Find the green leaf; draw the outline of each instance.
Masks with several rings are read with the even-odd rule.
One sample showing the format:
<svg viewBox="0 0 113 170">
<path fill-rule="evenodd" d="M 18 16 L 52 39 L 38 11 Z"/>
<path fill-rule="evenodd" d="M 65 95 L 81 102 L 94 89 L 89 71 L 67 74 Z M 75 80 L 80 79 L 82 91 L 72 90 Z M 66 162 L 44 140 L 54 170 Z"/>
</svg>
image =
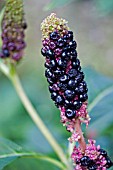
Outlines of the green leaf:
<svg viewBox="0 0 113 170">
<path fill-rule="evenodd" d="M 98 133 L 100 133 L 112 123 L 113 123 L 112 115 L 113 115 L 113 95 L 113 79 L 102 75 L 96 72 L 90 68 L 86 68 L 85 70 L 86 74 L 86 77 L 89 89 L 89 105 L 88 109 L 90 113 L 91 121 L 91 122 L 88 129 L 89 130 L 91 131 L 92 130 Z"/>
<path fill-rule="evenodd" d="M 47 156 L 44 156 L 41 154 L 33 152 L 27 152 L 22 149 L 23 148 L 18 145 L 6 139 L 2 138 L 0 138 L 0 170 L 2 170 L 5 166 L 9 164 L 13 161 L 18 158 L 23 158 L 21 157 L 28 158 L 33 158 L 49 162 L 62 169 L 64 169 L 64 168 L 63 164 L 56 160 Z"/>
<path fill-rule="evenodd" d="M 65 5 L 67 5 L 73 1 L 75 0 L 51 0 L 51 2 L 44 7 L 43 10 L 48 11 L 46 10 L 50 10 L 56 8 L 61 7 Z"/>
</svg>

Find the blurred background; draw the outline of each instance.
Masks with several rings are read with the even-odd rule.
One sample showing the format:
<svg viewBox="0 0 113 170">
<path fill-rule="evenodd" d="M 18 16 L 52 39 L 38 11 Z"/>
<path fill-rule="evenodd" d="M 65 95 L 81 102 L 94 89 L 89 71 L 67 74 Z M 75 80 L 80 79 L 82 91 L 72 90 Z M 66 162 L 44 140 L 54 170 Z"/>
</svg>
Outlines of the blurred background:
<svg viewBox="0 0 113 170">
<path fill-rule="evenodd" d="M 113 93 L 111 92 L 106 95 L 104 93 L 105 91 L 113 86 L 113 0 L 105 1 L 107 0 L 45 0 L 41 1 L 37 0 L 26 0 L 24 3 L 26 18 L 28 24 L 28 28 L 26 32 L 26 37 L 27 47 L 25 50 L 25 55 L 17 69 L 21 79 L 24 88 L 29 98 L 48 127 L 57 140 L 61 143 L 62 147 L 66 150 L 68 145 L 67 139 L 70 135 L 60 123 L 60 114 L 58 110 L 50 99 L 50 95 L 48 91 L 48 85 L 44 76 L 44 58 L 40 55 L 41 43 L 41 36 L 40 25 L 43 19 L 48 16 L 52 12 L 56 13 L 58 17 L 65 18 L 69 23 L 69 27 L 73 32 L 78 45 L 77 50 L 79 55 L 78 56 L 81 61 L 81 64 L 84 70 L 89 89 L 89 106 L 94 101 L 97 96 L 103 94 L 102 100 L 98 102 L 96 106 L 92 108 L 90 114 L 91 118 L 91 124 L 87 130 L 86 138 L 88 137 L 92 137 L 97 140 L 97 144 L 99 144 L 108 151 L 110 155 L 113 159 Z M 11 83 L 6 79 L 2 73 L 0 73 L 0 77 L 1 81 L 0 86 L 0 136 L 10 139 L 19 144 L 28 150 L 35 151 L 55 156 L 51 148 L 45 139 L 29 118 L 18 97 Z M 5 168 L 5 170 L 29 170 L 33 169 L 46 170 L 44 169 L 58 170 L 48 163 L 44 164 L 38 160 L 19 159 L 14 162 Z M 0 9 L 3 4 L 3 0 L 0 0 Z"/>
</svg>

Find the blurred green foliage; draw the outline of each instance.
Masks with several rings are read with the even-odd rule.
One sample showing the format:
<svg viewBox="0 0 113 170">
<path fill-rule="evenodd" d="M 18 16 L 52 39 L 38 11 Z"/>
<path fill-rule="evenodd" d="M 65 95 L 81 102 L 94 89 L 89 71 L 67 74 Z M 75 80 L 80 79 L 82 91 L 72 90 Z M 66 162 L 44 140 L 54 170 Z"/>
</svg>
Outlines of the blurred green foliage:
<svg viewBox="0 0 113 170">
<path fill-rule="evenodd" d="M 10 82 L 1 74 L 0 97 L 0 133 L 2 137 L 8 138 L 13 141 L 19 144 L 24 148 L 30 151 L 40 152 L 41 153 L 45 153 L 54 157 L 56 157 L 51 148 L 42 135 L 29 118 L 18 97 Z M 99 102 L 91 109 L 90 115 L 92 119 L 88 131 L 92 134 L 92 129 L 95 130 L 96 134 L 95 138 L 97 138 L 97 143 L 103 146 L 100 147 L 106 147 L 112 157 L 113 157 L 113 152 L 110 148 L 111 143 L 113 142 L 111 138 L 113 129 L 113 120 L 111 119 L 113 110 L 112 100 L 113 96 L 113 79 L 104 76 L 96 72 L 89 67 L 83 69 L 86 76 L 86 80 L 88 84 L 89 92 L 89 107 L 99 95 L 103 96 Z M 60 122 L 60 118 L 58 109 L 54 105 L 50 99 L 50 95 L 47 88 L 47 83 L 44 77 L 42 77 L 43 73 L 42 69 L 42 74 L 37 77 L 35 71 L 28 75 L 22 77 L 22 83 L 27 94 L 33 104 L 40 114 L 41 117 L 59 143 L 61 143 L 66 152 L 68 144 L 67 138 L 69 137 L 70 133 L 66 131 Z M 34 170 L 38 167 L 40 167 L 40 170 L 44 170 L 46 165 L 49 169 L 56 170 L 56 167 L 55 167 L 49 163 L 43 165 L 42 161 L 38 161 L 34 159 L 30 160 L 26 159 L 27 158 L 23 158 L 16 161 L 3 169 L 8 170 L 18 170 L 20 169 L 29 170 L 32 166 Z M 111 87 L 111 92 L 104 95 L 104 92 Z M 0 148 L 0 155 L 2 154 Z M 101 138 L 98 138 L 100 134 Z M 102 138 L 104 140 L 104 144 L 103 142 Z"/>
<path fill-rule="evenodd" d="M 112 12 L 113 12 L 113 0 L 92 0 L 92 1 L 97 9 L 104 15 L 109 13 Z M 74 1 L 78 1 L 78 2 L 82 0 L 61 0 L 63 1 L 59 0 L 55 1 L 57 0 L 51 0 L 46 6 L 45 4 L 44 10 L 50 10 L 61 7 L 65 5 L 67 5 Z"/>
</svg>

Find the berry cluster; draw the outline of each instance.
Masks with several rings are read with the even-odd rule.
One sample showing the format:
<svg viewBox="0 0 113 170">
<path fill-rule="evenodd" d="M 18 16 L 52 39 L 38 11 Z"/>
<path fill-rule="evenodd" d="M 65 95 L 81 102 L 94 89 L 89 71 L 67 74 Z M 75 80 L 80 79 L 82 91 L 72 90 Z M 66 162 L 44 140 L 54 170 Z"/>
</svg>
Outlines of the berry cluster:
<svg viewBox="0 0 113 170">
<path fill-rule="evenodd" d="M 98 144 L 97 148 L 95 145 L 95 141 L 93 140 L 88 140 L 89 144 L 86 145 L 86 149 L 84 153 L 84 156 L 80 148 L 76 148 L 75 146 L 73 153 L 72 154 L 72 158 L 74 162 L 76 165 L 76 166 L 75 170 L 87 170 L 85 169 L 92 170 L 104 170 L 109 169 L 112 165 L 113 167 L 113 163 L 108 156 L 106 151 L 103 148 L 102 150 Z"/>
<path fill-rule="evenodd" d="M 65 115 L 68 119 L 72 119 L 76 117 L 76 110 L 79 110 L 81 107 L 83 102 L 85 102 L 88 98 L 87 91 L 87 85 L 85 81 L 84 80 L 84 74 L 81 70 L 80 62 L 77 56 L 76 46 L 77 46 L 76 42 L 73 39 L 73 33 L 72 31 L 68 31 L 63 34 L 63 36 L 59 36 L 61 35 L 56 31 L 50 33 L 49 38 L 44 40 L 43 43 L 44 46 L 41 51 L 42 55 L 46 57 L 45 67 L 46 67 L 45 75 L 49 84 L 49 90 L 51 94 L 51 98 L 55 103 L 58 108 L 66 107 L 65 108 Z"/>
<path fill-rule="evenodd" d="M 24 41 L 24 31 L 27 27 L 27 25 L 24 19 L 24 15 L 23 8 L 22 0 L 8 0 L 6 4 L 5 10 L 2 22 L 2 33 L 1 37 L 3 42 L 2 47 L 2 49 L 0 53 L 0 57 L 6 59 L 4 58 L 9 58 L 13 61 L 19 61 L 21 58 L 23 54 L 23 49 L 24 49 L 26 45 Z"/>
</svg>

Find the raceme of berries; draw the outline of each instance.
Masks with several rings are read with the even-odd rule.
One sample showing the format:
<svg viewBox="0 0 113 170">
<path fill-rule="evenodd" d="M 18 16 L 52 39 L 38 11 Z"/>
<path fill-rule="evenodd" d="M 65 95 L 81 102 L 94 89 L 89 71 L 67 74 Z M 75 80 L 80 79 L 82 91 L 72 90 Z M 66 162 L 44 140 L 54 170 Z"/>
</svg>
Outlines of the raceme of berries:
<svg viewBox="0 0 113 170">
<path fill-rule="evenodd" d="M 71 132 L 72 135 L 69 139 L 70 142 L 78 142 L 80 145 L 74 147 L 71 157 L 72 158 L 75 170 L 105 170 L 113 166 L 113 164 L 108 155 L 106 151 L 95 145 L 95 140 L 90 139 L 87 144 L 86 144 L 81 127 L 81 124 L 84 123 L 88 126 L 90 119 L 87 110 L 88 101 L 87 103 L 88 98 L 87 91 L 88 93 L 87 85 L 84 79 L 84 74 L 81 68 L 80 62 L 78 58 L 77 52 L 76 50 L 77 44 L 74 38 L 73 32 L 68 28 L 67 23 L 64 19 L 57 18 L 55 14 L 53 13 L 45 19 L 41 24 L 42 36 L 42 42 L 43 46 L 41 50 L 42 55 L 45 57 L 45 65 L 46 69 L 45 71 L 45 75 L 49 84 L 49 90 L 51 94 L 51 98 L 59 109 L 61 113 L 61 121 L 66 128 L 67 131 Z"/>
<path fill-rule="evenodd" d="M 113 167 L 113 163 L 107 154 L 107 152 L 105 150 L 100 148 L 100 145 L 96 146 L 95 143 L 96 143 L 95 140 L 88 140 L 88 145 L 87 143 L 86 148 L 84 154 L 79 146 L 78 149 L 76 146 L 74 147 L 73 152 L 71 156 L 74 163 L 76 165 L 74 170 L 87 170 L 85 169 L 92 170 L 104 170 L 109 169 L 112 165 Z"/>
<path fill-rule="evenodd" d="M 61 122 L 65 125 L 67 130 L 72 132 L 74 129 L 73 125 L 78 117 L 84 122 L 88 124 L 90 118 L 89 117 L 86 109 L 87 107 L 87 102 L 88 96 L 87 92 L 88 90 L 87 85 L 84 79 L 84 74 L 81 68 L 79 59 L 78 59 L 76 50 L 77 44 L 74 38 L 73 32 L 68 29 L 67 23 L 64 19 L 60 19 L 56 17 L 57 16 L 53 13 L 43 21 L 41 25 L 42 35 L 43 35 L 42 40 L 43 47 L 41 50 L 42 55 L 45 57 L 45 65 L 46 69 L 45 71 L 45 75 L 49 84 L 49 90 L 51 94 L 51 98 L 54 102 L 56 106 L 60 109 L 61 113 Z"/>
<path fill-rule="evenodd" d="M 18 61 L 22 58 L 23 54 L 23 49 L 24 49 L 26 45 L 24 39 L 25 36 L 24 31 L 27 27 L 27 25 L 24 18 L 23 4 L 22 0 L 7 0 L 5 7 L 5 10 L 2 22 L 2 36 L 1 34 L 2 42 L 2 49 L 0 53 L 0 58 L 6 59 L 9 58 L 12 62 L 14 61 Z"/>
</svg>

